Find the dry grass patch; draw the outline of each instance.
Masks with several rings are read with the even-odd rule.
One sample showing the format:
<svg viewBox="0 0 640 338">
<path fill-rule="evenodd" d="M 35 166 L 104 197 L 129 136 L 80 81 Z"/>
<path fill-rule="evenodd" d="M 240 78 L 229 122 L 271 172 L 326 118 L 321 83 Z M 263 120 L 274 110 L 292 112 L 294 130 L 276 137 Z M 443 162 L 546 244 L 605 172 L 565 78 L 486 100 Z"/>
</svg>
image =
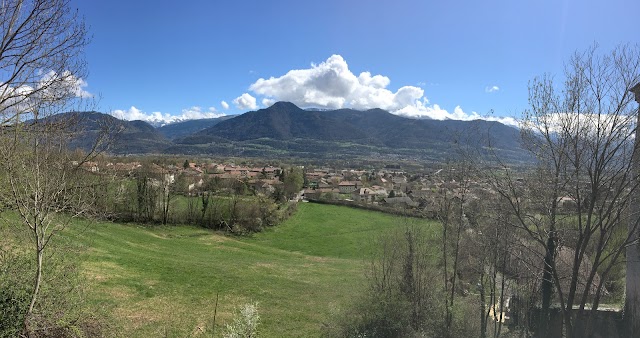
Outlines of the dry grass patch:
<svg viewBox="0 0 640 338">
<path fill-rule="evenodd" d="M 78 231 L 76 240 L 93 249 L 88 252 L 83 265 L 94 284 L 93 296 L 99 301 L 110 301 L 115 316 L 122 322 L 122 337 L 186 337 L 192 335 L 208 335 L 211 331 L 216 298 L 219 293 L 216 325 L 216 335 L 231 320 L 235 309 L 247 303 L 258 302 L 261 320 L 260 333 L 266 337 L 319 337 L 322 322 L 327 319 L 336 303 L 348 304 L 364 280 L 363 266 L 371 245 L 368 239 L 404 223 L 401 218 L 368 211 L 304 203 L 292 218 L 281 225 L 250 237 L 232 237 L 195 227 L 145 227 L 107 223 L 99 224 L 88 231 Z"/>
</svg>

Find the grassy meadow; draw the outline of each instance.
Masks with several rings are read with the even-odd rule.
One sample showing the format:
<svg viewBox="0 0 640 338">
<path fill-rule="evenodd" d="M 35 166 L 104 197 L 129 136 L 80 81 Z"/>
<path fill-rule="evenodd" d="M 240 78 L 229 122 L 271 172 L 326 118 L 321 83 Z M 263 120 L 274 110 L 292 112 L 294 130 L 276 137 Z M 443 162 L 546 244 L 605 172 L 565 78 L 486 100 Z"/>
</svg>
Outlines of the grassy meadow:
<svg viewBox="0 0 640 338">
<path fill-rule="evenodd" d="M 257 302 L 261 319 L 260 332 L 263 337 L 301 337 L 318 336 L 322 324 L 334 310 L 348 303 L 362 288 L 364 280 L 363 272 L 376 237 L 407 222 L 401 217 L 344 207 L 303 203 L 292 217 L 280 225 L 248 237 L 233 237 L 192 226 L 142 226 L 134 224 L 96 223 L 77 222 L 62 234 L 85 247 L 82 258 L 82 268 L 89 280 L 89 301 L 113 314 L 116 336 L 137 337 L 165 336 L 172 337 L 200 336 L 204 337 L 219 336 L 225 322 L 229 322 L 235 310 L 244 303 Z M 437 224 L 427 220 L 410 220 L 421 224 L 437 233 Z M 216 310 L 216 295 L 219 295 L 215 326 L 213 321 Z"/>
</svg>

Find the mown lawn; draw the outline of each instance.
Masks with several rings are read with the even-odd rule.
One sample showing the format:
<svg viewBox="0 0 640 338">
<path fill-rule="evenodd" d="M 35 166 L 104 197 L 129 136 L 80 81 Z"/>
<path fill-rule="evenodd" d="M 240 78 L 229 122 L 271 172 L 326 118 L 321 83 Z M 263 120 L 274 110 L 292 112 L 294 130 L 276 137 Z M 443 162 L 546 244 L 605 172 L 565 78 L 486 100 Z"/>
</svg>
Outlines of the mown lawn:
<svg viewBox="0 0 640 338">
<path fill-rule="evenodd" d="M 402 218 L 379 213 L 342 207 L 305 203 L 300 205 L 297 213 L 281 225 L 250 237 L 232 237 L 195 227 L 145 227 L 133 224 L 96 223 L 88 224 L 80 222 L 65 231 L 64 236 L 74 238 L 87 247 L 82 263 L 90 282 L 90 299 L 97 305 L 111 310 L 116 322 L 117 337 L 155 337 L 159 336 L 180 337 L 195 336 L 210 337 L 212 333 L 216 294 L 219 294 L 216 323 L 216 336 L 220 336 L 223 324 L 231 319 L 234 309 L 246 302 L 258 302 L 261 321 L 260 332 L 263 337 L 311 337 L 319 335 L 321 326 L 333 309 L 348 303 L 364 283 L 363 270 L 375 237 L 407 222 Z M 427 228 L 438 229 L 434 222 L 419 220 Z"/>
</svg>

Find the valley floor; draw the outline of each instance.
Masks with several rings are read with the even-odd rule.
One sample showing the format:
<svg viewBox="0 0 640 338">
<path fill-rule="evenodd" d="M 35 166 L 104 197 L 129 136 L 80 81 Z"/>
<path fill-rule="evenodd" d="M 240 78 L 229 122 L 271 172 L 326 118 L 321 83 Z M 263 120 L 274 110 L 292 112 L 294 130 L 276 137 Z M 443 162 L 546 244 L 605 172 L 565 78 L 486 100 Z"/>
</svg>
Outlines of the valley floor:
<svg viewBox="0 0 640 338">
<path fill-rule="evenodd" d="M 83 268 L 90 280 L 90 299 L 97 306 L 106 307 L 113 316 L 116 323 L 117 336 L 138 337 L 161 336 L 179 337 L 192 336 L 212 336 L 215 315 L 215 335 L 219 336 L 225 323 L 229 323 L 235 310 L 243 304 L 257 302 L 261 321 L 260 334 L 265 337 L 285 337 L 318 336 L 323 322 L 329 319 L 330 314 L 348 303 L 363 285 L 365 268 L 376 237 L 408 221 L 403 218 L 380 213 L 335 206 L 304 203 L 292 217 L 281 225 L 249 237 L 232 237 L 192 226 L 162 227 L 145 227 L 133 224 L 100 223 L 86 225 L 80 224 L 66 230 L 65 236 L 75 237 L 88 248 L 83 258 Z M 411 220 L 436 231 L 436 223 L 425 220 Z"/>
</svg>

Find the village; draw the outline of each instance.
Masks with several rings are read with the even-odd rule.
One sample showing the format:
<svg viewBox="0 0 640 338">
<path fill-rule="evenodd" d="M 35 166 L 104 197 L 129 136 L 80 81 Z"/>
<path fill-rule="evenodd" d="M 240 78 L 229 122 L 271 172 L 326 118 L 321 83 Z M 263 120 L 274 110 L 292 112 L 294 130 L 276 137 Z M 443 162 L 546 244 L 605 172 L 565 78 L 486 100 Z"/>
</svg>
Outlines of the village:
<svg viewBox="0 0 640 338">
<path fill-rule="evenodd" d="M 385 168 L 361 170 L 339 168 L 294 166 L 302 175 L 302 187 L 288 194 L 286 198 L 292 201 L 315 201 L 332 202 L 343 205 L 368 205 L 383 211 L 391 209 L 407 211 L 411 214 L 424 213 L 432 216 L 437 210 L 436 199 L 446 196 L 450 198 L 464 198 L 468 201 L 479 198 L 482 194 L 491 193 L 490 185 L 468 177 L 456 180 L 461 175 L 455 173 L 455 167 L 436 169 L 430 172 L 410 172 L 396 168 Z M 215 190 L 219 193 L 230 192 L 236 184 L 243 184 L 247 189 L 247 193 L 257 195 L 272 196 L 283 190 L 285 168 L 278 166 L 249 166 L 221 163 L 185 161 L 182 165 L 157 163 L 147 161 L 119 162 L 108 161 L 83 163 L 82 168 L 96 174 L 113 174 L 118 177 L 134 177 L 142 172 L 157 184 L 170 185 L 178 185 L 179 180 L 184 188 L 176 190 L 186 195 L 195 196 L 205 191 Z M 560 203 L 569 203 L 571 199 L 567 197 L 562 199 Z"/>
</svg>

